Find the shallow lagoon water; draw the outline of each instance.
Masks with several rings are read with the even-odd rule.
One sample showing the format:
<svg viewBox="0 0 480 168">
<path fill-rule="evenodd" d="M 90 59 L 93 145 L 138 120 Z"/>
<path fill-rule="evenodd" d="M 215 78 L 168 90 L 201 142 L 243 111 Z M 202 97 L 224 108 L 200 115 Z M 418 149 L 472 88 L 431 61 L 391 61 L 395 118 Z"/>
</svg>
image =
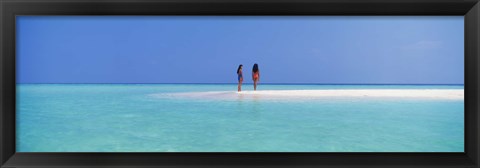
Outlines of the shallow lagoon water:
<svg viewBox="0 0 480 168">
<path fill-rule="evenodd" d="M 17 151 L 22 152 L 464 152 L 464 101 L 443 99 L 376 99 L 353 98 L 318 99 L 214 99 L 159 96 L 180 93 L 236 90 L 236 84 L 18 84 L 17 89 Z M 259 90 L 372 89 L 463 89 L 463 86 L 451 85 L 260 85 Z M 252 90 L 252 85 L 244 85 L 243 90 Z"/>
</svg>

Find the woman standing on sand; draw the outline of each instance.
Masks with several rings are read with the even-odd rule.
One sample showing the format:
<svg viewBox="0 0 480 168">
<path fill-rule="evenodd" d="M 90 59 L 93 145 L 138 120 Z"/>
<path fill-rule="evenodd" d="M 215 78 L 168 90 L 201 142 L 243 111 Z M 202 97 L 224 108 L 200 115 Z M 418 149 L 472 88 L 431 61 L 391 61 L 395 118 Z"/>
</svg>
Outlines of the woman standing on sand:
<svg viewBox="0 0 480 168">
<path fill-rule="evenodd" d="M 243 81 L 243 76 L 242 69 L 243 65 L 241 64 L 240 64 L 237 70 L 238 82 L 238 92 L 242 91 L 241 90 L 241 86 Z"/>
<path fill-rule="evenodd" d="M 252 77 L 254 84 L 254 90 L 256 90 L 257 85 L 257 81 L 258 82 L 260 78 L 260 74 L 259 70 L 258 65 L 259 64 L 255 63 L 252 70 Z"/>
</svg>

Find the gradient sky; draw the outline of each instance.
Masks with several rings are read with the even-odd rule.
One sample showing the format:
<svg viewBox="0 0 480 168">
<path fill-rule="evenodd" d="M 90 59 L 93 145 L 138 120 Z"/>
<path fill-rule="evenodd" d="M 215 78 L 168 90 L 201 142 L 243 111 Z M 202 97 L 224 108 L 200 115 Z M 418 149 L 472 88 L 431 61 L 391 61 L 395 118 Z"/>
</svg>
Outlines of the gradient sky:
<svg viewBox="0 0 480 168">
<path fill-rule="evenodd" d="M 250 74 L 253 63 L 258 63 L 261 73 L 261 82 L 265 83 L 386 84 L 464 84 L 464 23 L 463 16 L 280 16 L 146 16 L 17 16 L 17 83 L 237 83 L 236 69 L 239 64 L 244 64 L 245 82 L 251 82 Z"/>
</svg>

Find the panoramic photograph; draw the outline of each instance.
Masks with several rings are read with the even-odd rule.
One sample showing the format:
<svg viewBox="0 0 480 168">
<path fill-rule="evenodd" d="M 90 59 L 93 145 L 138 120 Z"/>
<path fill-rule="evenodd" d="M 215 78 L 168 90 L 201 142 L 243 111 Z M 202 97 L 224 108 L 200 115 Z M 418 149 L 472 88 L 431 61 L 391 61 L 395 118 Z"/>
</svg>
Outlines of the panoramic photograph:
<svg viewBox="0 0 480 168">
<path fill-rule="evenodd" d="M 464 110 L 464 16 L 16 16 L 16 152 L 465 152 Z"/>
</svg>

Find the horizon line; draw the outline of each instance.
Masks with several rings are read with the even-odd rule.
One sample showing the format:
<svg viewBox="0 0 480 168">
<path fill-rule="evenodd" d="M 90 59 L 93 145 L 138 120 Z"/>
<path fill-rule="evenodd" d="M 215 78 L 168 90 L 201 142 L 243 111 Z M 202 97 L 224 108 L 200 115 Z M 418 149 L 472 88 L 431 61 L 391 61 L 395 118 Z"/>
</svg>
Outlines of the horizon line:
<svg viewBox="0 0 480 168">
<path fill-rule="evenodd" d="M 463 84 L 454 84 L 456 83 L 448 84 L 428 83 L 260 83 L 261 86 L 261 84 L 274 85 L 465 85 Z M 126 83 L 71 83 L 65 82 L 63 83 L 15 83 L 18 84 L 239 84 L 237 83 L 130 83 L 124 82 Z M 241 83 L 244 84 L 254 84 L 252 83 Z"/>
</svg>

